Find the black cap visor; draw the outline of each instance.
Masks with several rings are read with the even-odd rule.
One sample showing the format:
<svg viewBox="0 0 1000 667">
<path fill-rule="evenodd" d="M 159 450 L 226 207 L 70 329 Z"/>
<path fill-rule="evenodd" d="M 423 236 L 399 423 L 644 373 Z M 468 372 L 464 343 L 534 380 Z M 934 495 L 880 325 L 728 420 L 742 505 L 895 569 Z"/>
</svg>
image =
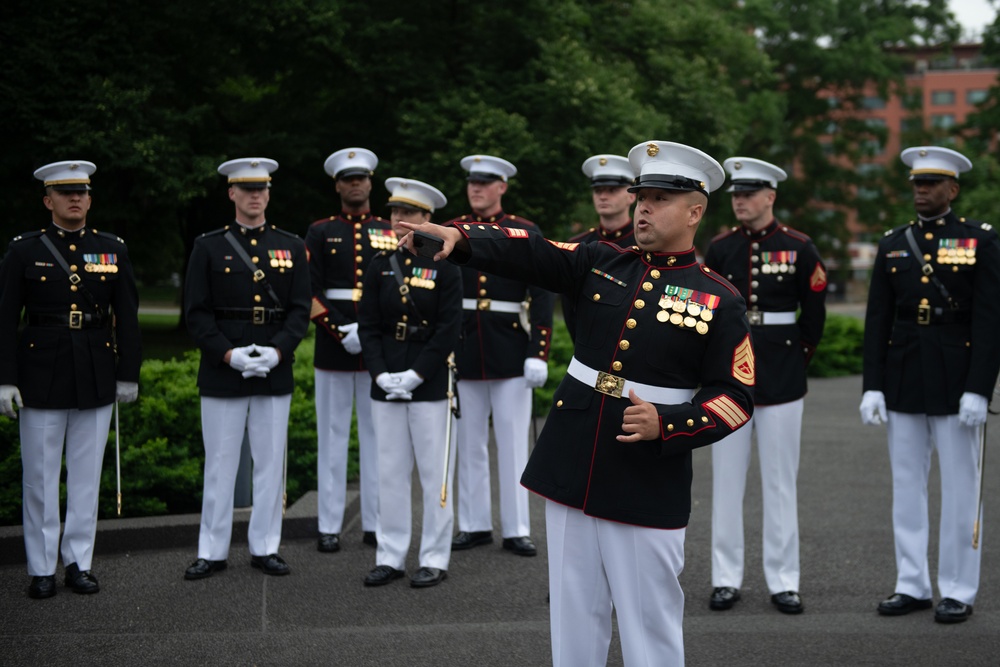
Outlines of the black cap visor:
<svg viewBox="0 0 1000 667">
<path fill-rule="evenodd" d="M 64 183 L 62 184 L 54 184 L 47 187 L 51 187 L 54 191 L 64 192 L 83 192 L 90 191 L 91 189 L 90 185 L 86 183 Z"/>
<path fill-rule="evenodd" d="M 634 186 L 629 187 L 628 192 L 637 192 L 638 190 L 650 188 L 677 191 L 696 191 L 708 196 L 708 192 L 704 187 L 702 183 L 681 175 L 653 174 L 649 174 L 638 177 Z"/>
<path fill-rule="evenodd" d="M 921 174 L 916 174 L 910 175 L 909 180 L 915 183 L 925 182 L 926 183 L 936 183 L 946 179 L 954 178 L 954 177 L 943 174 L 923 173 Z"/>
<path fill-rule="evenodd" d="M 761 180 L 735 180 L 731 182 L 731 186 L 725 191 L 729 192 L 752 192 L 767 188 L 774 189 L 769 182 Z"/>
<path fill-rule="evenodd" d="M 634 179 L 630 179 L 623 176 L 619 177 L 609 176 L 603 176 L 592 179 L 591 184 L 591 188 L 606 187 L 623 187 L 632 185 Z"/>
<path fill-rule="evenodd" d="M 468 173 L 467 182 L 488 183 L 499 180 L 503 180 L 503 177 L 497 174 L 485 172 L 476 172 L 475 171 Z"/>
<path fill-rule="evenodd" d="M 362 167 L 349 167 L 342 170 L 336 174 L 335 180 L 340 180 L 346 178 L 362 176 L 369 177 L 372 175 L 371 171 Z"/>
</svg>

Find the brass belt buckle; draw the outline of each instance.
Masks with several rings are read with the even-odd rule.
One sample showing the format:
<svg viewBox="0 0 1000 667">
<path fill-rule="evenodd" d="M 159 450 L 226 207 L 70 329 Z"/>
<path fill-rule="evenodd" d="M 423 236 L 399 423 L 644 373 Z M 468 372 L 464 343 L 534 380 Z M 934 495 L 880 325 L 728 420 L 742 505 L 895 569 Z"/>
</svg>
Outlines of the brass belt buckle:
<svg viewBox="0 0 1000 667">
<path fill-rule="evenodd" d="M 747 314 L 748 320 L 750 325 L 758 326 L 763 325 L 763 313 L 759 311 L 748 311 Z"/>
<path fill-rule="evenodd" d="M 931 320 L 931 312 L 932 314 L 931 306 L 927 304 L 920 304 L 917 308 L 917 323 L 921 325 L 929 325 Z"/>
<path fill-rule="evenodd" d="M 594 388 L 599 392 L 617 398 L 621 398 L 625 379 L 600 371 Z"/>
<path fill-rule="evenodd" d="M 79 311 L 70 311 L 69 316 L 69 328 L 74 329 L 82 329 L 83 319 L 84 321 L 84 316 L 83 312 Z"/>
<path fill-rule="evenodd" d="M 406 339 L 407 329 L 407 324 L 404 322 L 397 322 L 395 328 L 395 339 L 398 341 L 403 341 Z"/>
<path fill-rule="evenodd" d="M 266 323 L 265 318 L 265 307 L 257 306 L 252 308 L 252 320 L 253 324 L 257 325 L 261 325 Z"/>
<path fill-rule="evenodd" d="M 352 288 L 352 302 L 359 302 L 362 297 L 362 288 Z"/>
<path fill-rule="evenodd" d="M 259 282 L 264 281 L 266 277 L 264 271 L 258 268 L 253 274 L 253 278 L 254 282 Z"/>
<path fill-rule="evenodd" d="M 477 300 L 477 309 L 483 311 L 487 311 L 491 310 L 491 299 L 487 298 L 481 298 Z"/>
</svg>

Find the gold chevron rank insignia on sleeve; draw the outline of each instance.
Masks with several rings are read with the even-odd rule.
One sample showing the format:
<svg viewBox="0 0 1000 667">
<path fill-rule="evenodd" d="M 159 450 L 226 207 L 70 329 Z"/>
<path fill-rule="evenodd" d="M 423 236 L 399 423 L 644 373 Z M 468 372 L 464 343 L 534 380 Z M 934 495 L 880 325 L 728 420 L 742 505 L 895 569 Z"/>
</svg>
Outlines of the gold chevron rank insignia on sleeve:
<svg viewBox="0 0 1000 667">
<path fill-rule="evenodd" d="M 319 316 L 326 314 L 328 312 L 327 310 L 320 300 L 314 297 L 312 301 L 310 316 L 310 319 L 314 319 Z"/>
<path fill-rule="evenodd" d="M 527 230 L 522 229 L 518 228 L 504 228 L 509 238 L 528 238 L 528 234 Z"/>
<path fill-rule="evenodd" d="M 731 430 L 735 430 L 744 424 L 749 420 L 749 415 L 732 399 L 728 396 L 724 395 L 720 395 L 713 399 L 702 404 L 703 408 L 711 412 L 717 416 L 728 425 Z"/>
<path fill-rule="evenodd" d="M 733 376 L 740 382 L 748 386 L 753 386 L 755 383 L 755 359 L 752 344 L 748 334 L 734 351 L 732 369 Z"/>
<path fill-rule="evenodd" d="M 579 245 L 579 243 L 571 243 L 548 240 L 550 244 L 560 249 L 568 251 L 575 251 Z"/>
<path fill-rule="evenodd" d="M 815 292 L 821 292 L 827 287 L 827 275 L 821 263 L 817 262 L 815 269 L 810 278 L 810 288 Z"/>
</svg>

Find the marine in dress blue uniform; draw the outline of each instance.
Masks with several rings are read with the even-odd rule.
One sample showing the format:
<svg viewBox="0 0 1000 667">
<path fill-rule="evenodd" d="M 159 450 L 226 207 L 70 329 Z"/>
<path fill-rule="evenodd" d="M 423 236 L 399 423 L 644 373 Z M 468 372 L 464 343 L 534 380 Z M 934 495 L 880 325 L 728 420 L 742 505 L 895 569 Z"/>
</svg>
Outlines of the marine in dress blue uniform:
<svg viewBox="0 0 1000 667">
<path fill-rule="evenodd" d="M 826 271 L 817 249 L 808 236 L 775 219 L 773 213 L 778 183 L 787 179 L 783 169 L 764 161 L 747 157 L 731 157 L 722 164 L 731 177 L 732 206 L 739 225 L 711 240 L 704 263 L 731 282 L 747 302 L 759 374 L 755 392 L 755 412 L 750 424 L 713 448 L 712 591 L 710 609 L 727 610 L 739 599 L 744 573 L 743 501 L 750 456 L 752 431 L 756 431 L 763 490 L 763 562 L 766 583 L 773 602 L 781 613 L 801 613 L 797 483 L 807 365 L 822 336 L 825 321 Z"/>
<path fill-rule="evenodd" d="M 356 411 L 359 445 L 361 520 L 364 541 L 374 546 L 379 509 L 375 437 L 371 414 L 371 379 L 365 364 L 357 331 L 358 309 L 363 289 L 363 277 L 374 256 L 382 250 L 395 248 L 395 238 L 388 221 L 370 212 L 371 180 L 378 163 L 377 155 L 367 149 L 355 147 L 336 151 L 327 158 L 324 169 L 335 181 L 342 206 L 341 214 L 313 222 L 305 236 L 312 290 L 311 318 L 316 326 L 314 367 L 317 425 L 318 549 L 323 552 L 338 552 L 345 508 L 348 454 L 352 408 Z"/>
<path fill-rule="evenodd" d="M 545 384 L 550 347 L 554 295 L 515 276 L 502 276 L 469 267 L 462 268 L 464 318 L 461 344 L 456 355 L 459 374 L 463 382 L 462 418 L 457 422 L 459 507 L 458 531 L 451 545 L 457 551 L 493 542 L 488 444 L 489 422 L 491 413 L 497 451 L 502 547 L 520 556 L 534 556 L 538 552 L 530 537 L 530 521 L 527 492 L 517 483 L 527 461 L 532 389 Z M 486 155 L 469 155 L 460 164 L 468 173 L 467 196 L 474 212 L 449 222 L 458 225 L 474 222 L 487 222 L 539 234 L 535 223 L 502 211 L 502 195 L 507 191 L 508 179 L 516 175 L 516 167 L 504 159 Z"/>
<path fill-rule="evenodd" d="M 247 533 L 252 566 L 271 576 L 289 574 L 289 565 L 279 556 L 284 490 L 284 467 L 289 412 L 294 385 L 292 371 L 295 349 L 307 332 L 311 297 L 305 247 L 302 238 L 266 223 L 265 212 L 269 198 L 271 174 L 279 165 L 268 158 L 245 158 L 223 162 L 218 171 L 229 179 L 229 197 L 235 203 L 235 223 L 201 236 L 194 243 L 185 283 L 184 306 L 188 330 L 202 352 L 197 381 L 200 390 L 203 438 L 206 451 L 203 500 L 197 560 L 185 571 L 185 579 L 203 579 L 226 567 L 231 537 L 235 481 L 245 431 L 248 435 L 253 463 L 253 505 Z"/>
<path fill-rule="evenodd" d="M 502 274 L 522 276 L 527 282 L 574 297 L 578 319 L 576 349 L 567 373 L 553 397 L 553 407 L 523 475 L 522 484 L 547 499 L 546 511 L 553 665 L 604 665 L 610 644 L 612 608 L 617 615 L 625 665 L 682 665 L 684 661 L 682 625 L 684 595 L 676 579 L 683 566 L 683 542 L 691 507 L 692 449 L 714 443 L 747 423 L 753 411 L 754 357 L 744 299 L 726 280 L 696 260 L 692 239 L 707 205 L 707 195 L 725 181 L 721 165 L 699 150 L 673 142 L 651 141 L 634 147 L 628 156 L 638 176 L 634 217 L 637 247 L 623 248 L 604 242 L 584 244 L 553 242 L 519 228 L 469 221 L 439 232 L 454 261 Z M 434 233 L 426 224 L 419 230 Z"/>
<path fill-rule="evenodd" d="M 991 225 L 958 216 L 950 206 L 959 193 L 959 175 L 973 167 L 969 159 L 957 152 L 943 147 L 922 146 L 905 149 L 900 158 L 910 168 L 917 219 L 886 233 L 879 243 L 872 274 L 865 325 L 863 398 L 860 409 L 864 424 L 886 423 L 893 480 L 892 507 L 897 575 L 894 594 L 878 605 L 880 615 L 899 615 L 934 606 L 927 552 L 929 537 L 927 486 L 932 451 L 937 451 L 941 481 L 941 509 L 937 585 L 941 598 L 935 609 L 935 620 L 944 623 L 964 622 L 972 613 L 980 580 L 981 551 L 972 546 L 973 525 L 978 515 L 979 449 L 984 432 L 988 405 L 1000 366 L 1000 300 L 1000 240 Z"/>
<path fill-rule="evenodd" d="M 363 580 L 366 586 L 382 586 L 404 575 L 406 555 L 411 541 L 411 481 L 415 462 L 423 496 L 422 530 L 418 568 L 411 577 L 411 587 L 423 588 L 437 585 L 448 575 L 454 514 L 450 492 L 455 460 L 454 431 L 448 427 L 452 417 L 448 399 L 448 359 L 458 344 L 462 313 L 461 273 L 455 265 L 408 254 L 395 248 L 377 254 L 365 277 L 359 318 L 363 355 L 375 383 L 370 387 L 378 450 L 378 478 L 381 509 L 377 540 L 376 565 Z M 429 221 L 433 212 L 448 202 L 439 190 L 421 181 L 392 177 L 386 181 L 394 229 L 400 221 Z M 447 489 L 441 503 L 442 478 Z"/>
<path fill-rule="evenodd" d="M 13 239 L 0 265 L 0 414 L 18 420 L 23 470 L 23 529 L 30 583 L 28 595 L 39 600 L 56 595 L 55 576 L 60 547 L 60 476 L 64 451 L 66 464 L 66 511 L 61 548 L 66 585 L 76 593 L 99 593 L 99 584 L 91 569 L 96 527 L 101 470 L 114 402 L 136 400 L 141 356 L 137 311 L 138 299 L 131 263 L 122 238 L 87 227 L 87 215 L 91 205 L 90 177 L 97 169 L 92 162 L 74 160 L 45 165 L 34 172 L 46 187 L 43 202 L 52 213 L 52 223 L 42 230 L 25 233 Z"/>
<path fill-rule="evenodd" d="M 570 242 L 583 243 L 594 241 L 607 241 L 622 247 L 634 246 L 634 239 L 630 209 L 635 200 L 635 195 L 627 190 L 634 180 L 634 174 L 626 157 L 601 153 L 584 160 L 582 171 L 590 180 L 593 204 L 599 218 L 599 225 L 570 238 Z M 564 319 L 571 338 L 575 339 L 575 320 L 571 301 L 563 294 L 561 300 Z"/>
</svg>

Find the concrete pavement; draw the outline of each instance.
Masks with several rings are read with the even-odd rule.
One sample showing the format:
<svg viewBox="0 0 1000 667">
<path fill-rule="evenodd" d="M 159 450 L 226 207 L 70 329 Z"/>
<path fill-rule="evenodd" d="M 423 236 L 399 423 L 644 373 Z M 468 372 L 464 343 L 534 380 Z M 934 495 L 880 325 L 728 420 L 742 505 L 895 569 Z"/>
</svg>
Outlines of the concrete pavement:
<svg viewBox="0 0 1000 667">
<path fill-rule="evenodd" d="M 0 665 L 410 665 L 549 665 L 546 552 L 543 502 L 532 495 L 531 508 L 538 558 L 521 558 L 500 550 L 498 530 L 494 546 L 453 553 L 448 579 L 435 589 L 410 589 L 405 579 L 375 590 L 362 587 L 362 577 L 374 564 L 374 550 L 362 544 L 356 501 L 350 505 L 341 553 L 320 555 L 314 547 L 315 499 L 308 495 L 288 512 L 281 552 L 293 569 L 290 577 L 270 578 L 249 567 L 244 522 L 236 526 L 229 569 L 207 580 L 188 582 L 181 575 L 195 556 L 197 516 L 101 522 L 93 570 L 103 586 L 98 596 L 77 596 L 60 585 L 55 599 L 29 600 L 22 550 L 12 529 L 0 529 Z M 708 448 L 696 451 L 693 514 L 686 541 L 686 569 L 681 579 L 687 595 L 685 628 L 687 665 L 995 665 L 1000 654 L 1000 555 L 990 532 L 990 520 L 1000 515 L 1000 460 L 987 465 L 982 583 L 973 617 L 956 627 L 936 624 L 930 611 L 897 618 L 878 617 L 874 605 L 893 590 L 895 573 L 890 518 L 891 489 L 884 427 L 864 427 L 859 422 L 860 377 L 812 380 L 806 406 L 799 486 L 803 614 L 792 618 L 778 613 L 769 602 L 760 560 L 760 487 L 756 456 L 752 463 L 746 498 L 747 556 L 743 600 L 728 612 L 709 611 L 711 467 Z M 939 492 L 936 467 L 931 487 L 932 525 L 936 525 Z M 415 539 L 407 569 L 416 570 L 416 541 L 419 537 L 419 507 L 415 501 Z M 607 664 L 623 664 L 616 633 Z M 998 436 L 996 425 L 987 445 L 996 453 Z M 931 561 L 936 564 L 936 534 L 933 530 Z"/>
</svg>

